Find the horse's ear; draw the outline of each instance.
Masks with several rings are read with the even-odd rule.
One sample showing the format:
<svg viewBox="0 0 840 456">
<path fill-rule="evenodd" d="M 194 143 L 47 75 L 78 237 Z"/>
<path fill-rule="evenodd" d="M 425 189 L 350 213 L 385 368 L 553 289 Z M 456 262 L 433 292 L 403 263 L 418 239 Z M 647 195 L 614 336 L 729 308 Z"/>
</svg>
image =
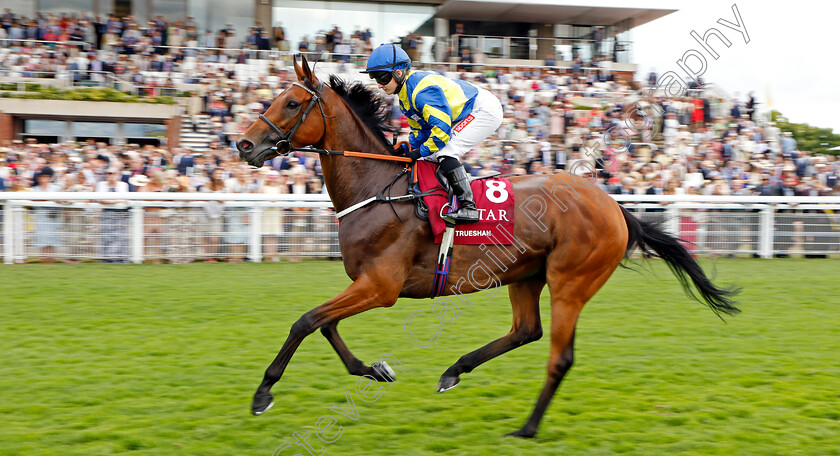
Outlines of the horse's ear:
<svg viewBox="0 0 840 456">
<path fill-rule="evenodd" d="M 297 59 L 296 57 L 293 57 L 294 69 L 297 77 L 299 81 L 302 81 L 305 77 L 302 67 L 298 64 Z M 306 59 L 302 54 L 298 54 L 302 57 L 303 65 L 309 67 L 306 63 Z"/>
<path fill-rule="evenodd" d="M 301 73 L 297 76 L 303 75 L 303 79 L 302 77 L 301 80 L 307 80 L 312 89 L 319 90 L 321 86 L 321 82 L 317 78 L 314 73 L 313 69 L 309 66 L 308 62 L 305 56 L 301 55 L 302 59 L 301 64 Z"/>
</svg>

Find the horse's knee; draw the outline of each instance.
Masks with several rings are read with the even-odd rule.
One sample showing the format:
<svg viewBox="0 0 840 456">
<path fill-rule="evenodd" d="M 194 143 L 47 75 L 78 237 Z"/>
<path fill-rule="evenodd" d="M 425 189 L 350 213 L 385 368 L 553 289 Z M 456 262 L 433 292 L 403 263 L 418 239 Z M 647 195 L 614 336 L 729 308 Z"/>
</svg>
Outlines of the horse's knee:
<svg viewBox="0 0 840 456">
<path fill-rule="evenodd" d="M 330 333 L 335 325 L 332 323 L 328 323 L 323 325 L 319 328 L 323 336 L 329 339 L 330 335 Z"/>
<path fill-rule="evenodd" d="M 572 347 L 569 345 L 563 350 L 558 358 L 554 362 L 550 363 L 548 371 L 549 371 L 549 376 L 559 381 L 573 365 L 574 361 L 574 356 Z"/>
<path fill-rule="evenodd" d="M 531 329 L 527 339 L 525 343 L 528 343 L 536 341 L 540 339 L 543 335 L 543 331 L 541 326 L 537 325 L 536 327 Z"/>
<path fill-rule="evenodd" d="M 574 358 L 573 351 L 569 350 L 564 352 L 562 356 L 561 354 L 559 365 L 560 368 L 566 370 L 570 369 L 574 363 Z"/>
<path fill-rule="evenodd" d="M 524 345 L 538 340 L 542 337 L 543 333 L 541 325 L 537 324 L 535 325 L 524 325 L 519 327 L 514 330 L 514 337 L 518 345 Z"/>
<path fill-rule="evenodd" d="M 291 326 L 289 335 L 292 337 L 304 337 L 311 333 L 315 330 L 314 326 L 314 320 L 311 316 L 307 315 L 303 315 Z"/>
</svg>

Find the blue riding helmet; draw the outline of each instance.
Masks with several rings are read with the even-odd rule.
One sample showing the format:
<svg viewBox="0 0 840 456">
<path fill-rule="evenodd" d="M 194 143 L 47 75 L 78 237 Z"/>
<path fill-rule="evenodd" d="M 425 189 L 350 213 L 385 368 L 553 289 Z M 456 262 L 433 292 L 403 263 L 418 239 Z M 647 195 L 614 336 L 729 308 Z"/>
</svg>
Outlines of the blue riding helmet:
<svg viewBox="0 0 840 456">
<path fill-rule="evenodd" d="M 391 71 L 399 69 L 406 69 L 410 68 L 411 60 L 405 51 L 400 47 L 394 44 L 388 43 L 384 43 L 372 51 L 367 62 L 366 69 L 360 73 L 368 73 L 380 71 Z"/>
</svg>

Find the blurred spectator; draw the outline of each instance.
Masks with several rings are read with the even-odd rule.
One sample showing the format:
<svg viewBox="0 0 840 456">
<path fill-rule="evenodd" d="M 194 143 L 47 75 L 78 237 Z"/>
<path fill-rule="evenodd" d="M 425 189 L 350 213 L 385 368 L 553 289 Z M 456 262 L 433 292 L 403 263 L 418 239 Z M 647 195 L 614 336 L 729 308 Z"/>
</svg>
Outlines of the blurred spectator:
<svg viewBox="0 0 840 456">
<path fill-rule="evenodd" d="M 207 262 L 216 262 L 222 255 L 222 235 L 224 231 L 223 216 L 224 207 L 222 203 L 218 201 L 208 201 L 203 203 L 204 217 L 203 223 L 204 239 L 203 244 L 207 250 L 203 253 Z M 200 187 L 199 191 L 203 193 L 223 193 L 228 191 L 227 187 L 224 180 L 224 170 L 219 167 L 209 170 L 209 178 L 208 182 Z"/>
<path fill-rule="evenodd" d="M 99 202 L 107 207 L 103 208 L 100 220 L 100 254 L 103 262 L 110 263 L 126 263 L 128 259 L 128 210 L 124 200 L 104 200 Z M 98 182 L 96 188 L 96 192 L 107 192 L 120 193 L 129 191 L 128 184 L 119 180 L 120 169 L 112 167 L 107 170 L 105 180 Z"/>
<path fill-rule="evenodd" d="M 247 251 L 248 235 L 248 208 L 236 207 L 234 208 L 229 208 L 225 210 L 224 235 L 224 241 L 228 249 L 229 257 L 228 262 L 239 262 L 244 261 L 244 256 Z M 238 165 L 233 168 L 232 177 L 225 182 L 228 192 L 233 193 L 254 193 L 256 190 L 256 185 L 247 167 L 243 165 Z"/>
<path fill-rule="evenodd" d="M 262 214 L 262 223 L 261 230 L 263 237 L 262 243 L 263 247 L 263 253 L 266 261 L 278 261 L 278 256 L 281 243 L 280 240 L 284 233 L 283 224 L 284 226 L 284 209 L 279 207 L 264 207 Z M 285 181 L 281 181 L 281 173 L 272 169 L 265 168 L 265 177 L 260 188 L 260 193 L 276 195 L 288 193 L 288 188 L 285 184 Z"/>
<path fill-rule="evenodd" d="M 34 239 L 35 247 L 41 250 L 42 257 L 54 257 L 56 250 L 61 244 L 61 239 L 59 234 L 61 231 L 61 216 L 60 212 L 57 208 L 45 207 L 34 207 L 35 236 Z M 54 176 L 54 172 L 52 168 L 45 166 L 36 174 L 35 180 L 36 185 L 32 187 L 32 192 L 57 192 L 62 190 L 60 186 L 52 182 Z"/>
</svg>

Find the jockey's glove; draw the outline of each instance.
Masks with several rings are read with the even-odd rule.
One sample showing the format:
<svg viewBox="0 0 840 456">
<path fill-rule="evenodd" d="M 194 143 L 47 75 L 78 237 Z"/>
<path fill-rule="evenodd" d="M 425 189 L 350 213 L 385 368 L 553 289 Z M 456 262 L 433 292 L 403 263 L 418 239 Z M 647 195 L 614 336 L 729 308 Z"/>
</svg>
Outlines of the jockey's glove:
<svg viewBox="0 0 840 456">
<path fill-rule="evenodd" d="M 405 153 L 405 155 L 415 161 L 421 158 L 422 156 L 420 149 L 412 149 Z"/>
<path fill-rule="evenodd" d="M 409 143 L 405 141 L 402 141 L 394 145 L 394 150 L 401 154 L 413 159 L 415 161 L 422 157 L 420 149 L 412 149 Z"/>
<path fill-rule="evenodd" d="M 411 149 L 410 144 L 406 141 L 402 141 L 394 145 L 394 150 L 398 153 L 402 155 L 407 155 L 408 153 Z"/>
</svg>

